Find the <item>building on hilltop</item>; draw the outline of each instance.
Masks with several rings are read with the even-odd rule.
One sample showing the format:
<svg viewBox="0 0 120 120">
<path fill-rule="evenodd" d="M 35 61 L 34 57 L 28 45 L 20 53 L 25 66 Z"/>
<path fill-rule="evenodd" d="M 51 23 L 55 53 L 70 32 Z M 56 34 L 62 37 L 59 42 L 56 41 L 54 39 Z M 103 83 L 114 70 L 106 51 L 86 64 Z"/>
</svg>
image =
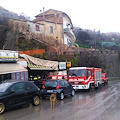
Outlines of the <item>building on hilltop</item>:
<svg viewBox="0 0 120 120">
<path fill-rule="evenodd" d="M 21 20 L 10 19 L 9 24 L 13 29 L 14 33 L 16 33 L 16 43 L 19 43 L 20 45 L 21 41 L 24 41 L 28 39 L 32 39 L 37 41 L 38 42 L 43 43 L 48 46 L 50 50 L 48 51 L 53 52 L 62 53 L 67 50 L 67 49 L 69 46 L 73 46 L 73 43 L 75 43 L 75 39 L 76 39 L 74 34 L 72 30 L 73 26 L 73 25 L 70 18 L 69 17 L 66 13 L 59 11 L 50 9 L 50 10 L 47 11 L 42 13 L 35 16 L 37 18 L 32 21 L 25 20 L 19 19 Z"/>
<path fill-rule="evenodd" d="M 75 39 L 76 39 L 74 34 L 72 30 L 73 26 L 72 22 L 70 18 L 66 13 L 59 11 L 51 9 L 47 11 L 42 13 L 35 16 L 36 18 L 36 19 L 32 21 L 35 23 L 43 24 L 44 26 L 44 34 L 47 35 L 52 36 L 57 40 L 55 41 L 61 44 L 64 44 L 70 46 L 72 46 L 75 41 Z M 36 30 L 39 30 L 40 29 L 38 25 L 36 25 Z"/>
</svg>

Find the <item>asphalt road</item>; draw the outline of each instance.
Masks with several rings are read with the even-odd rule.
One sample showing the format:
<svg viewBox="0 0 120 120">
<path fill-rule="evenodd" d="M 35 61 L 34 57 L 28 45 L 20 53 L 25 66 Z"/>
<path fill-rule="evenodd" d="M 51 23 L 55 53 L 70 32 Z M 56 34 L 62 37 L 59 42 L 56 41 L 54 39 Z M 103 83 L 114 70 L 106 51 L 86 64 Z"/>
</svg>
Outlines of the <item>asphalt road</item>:
<svg viewBox="0 0 120 120">
<path fill-rule="evenodd" d="M 69 96 L 67 97 L 63 100 L 58 100 L 57 105 L 54 107 L 56 108 L 50 108 L 50 104 L 49 99 L 43 100 L 41 100 L 41 102 L 39 106 L 33 106 L 30 104 L 16 108 L 11 109 L 6 111 L 4 114 L 0 115 L 0 120 L 120 120 L 120 81 L 114 81 L 110 82 L 109 82 L 107 86 L 101 86 L 99 90 L 94 90 L 90 92 L 84 91 L 77 91 L 74 97 Z"/>
</svg>

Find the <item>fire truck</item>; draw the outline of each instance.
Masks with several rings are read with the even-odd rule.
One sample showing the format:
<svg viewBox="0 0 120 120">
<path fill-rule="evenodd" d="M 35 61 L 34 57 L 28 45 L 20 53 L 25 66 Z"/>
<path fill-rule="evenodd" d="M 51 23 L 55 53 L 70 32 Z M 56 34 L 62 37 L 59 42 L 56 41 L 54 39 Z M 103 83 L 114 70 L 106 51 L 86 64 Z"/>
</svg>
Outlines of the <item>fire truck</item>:
<svg viewBox="0 0 120 120">
<path fill-rule="evenodd" d="M 72 85 L 75 90 L 85 89 L 87 90 L 91 90 L 93 88 L 99 88 L 99 85 L 102 84 L 101 74 L 102 70 L 100 68 L 86 67 L 71 67 L 73 68 L 69 68 L 68 75 L 68 80 Z"/>
<path fill-rule="evenodd" d="M 108 83 L 108 78 L 106 73 L 102 73 L 102 81 L 104 85 L 107 85 Z"/>
</svg>

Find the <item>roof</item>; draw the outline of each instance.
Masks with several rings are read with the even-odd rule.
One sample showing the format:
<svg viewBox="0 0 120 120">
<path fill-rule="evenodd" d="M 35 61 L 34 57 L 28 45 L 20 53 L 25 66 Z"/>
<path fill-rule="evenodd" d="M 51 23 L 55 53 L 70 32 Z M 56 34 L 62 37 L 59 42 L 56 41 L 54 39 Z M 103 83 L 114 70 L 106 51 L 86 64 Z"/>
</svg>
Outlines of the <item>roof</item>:
<svg viewBox="0 0 120 120">
<path fill-rule="evenodd" d="M 70 21 L 70 22 L 72 26 L 72 22 L 69 16 L 65 13 L 61 11 L 50 9 L 44 12 L 45 18 L 46 19 L 43 19 L 43 13 L 39 14 L 35 16 L 36 18 L 36 19 L 32 21 L 34 22 L 43 21 L 43 20 L 45 21 L 57 23 L 62 24 L 63 22 L 63 17 L 64 15 L 67 16 Z"/>
<path fill-rule="evenodd" d="M 49 70 L 58 70 L 58 62 L 57 61 L 43 60 L 43 59 L 36 58 L 25 54 L 18 54 L 26 60 L 28 64 L 30 64 L 30 66 L 29 67 L 32 69 L 34 68 L 37 69 L 38 67 L 40 71 L 40 68 L 45 68 L 46 69 L 47 68 L 48 71 L 48 68 L 49 68 Z M 33 67 L 34 64 L 34 67 Z M 31 65 L 32 64 L 32 65 Z"/>
<path fill-rule="evenodd" d="M 54 70 L 52 68 L 44 66 L 37 65 L 31 64 L 27 64 L 28 67 L 32 70 Z"/>
<path fill-rule="evenodd" d="M 101 42 L 102 46 L 112 46 L 117 45 L 115 42 Z"/>
<path fill-rule="evenodd" d="M 46 79 L 52 77 L 50 78 L 54 80 L 59 79 L 67 79 L 68 76 L 66 75 L 49 75 L 51 76 L 47 76 Z"/>
<path fill-rule="evenodd" d="M 73 67 L 68 69 L 71 69 L 69 70 L 76 69 L 86 69 L 88 67 Z"/>
<path fill-rule="evenodd" d="M 16 63 L 1 63 L 0 66 L 0 74 L 4 74 L 18 72 L 27 71 L 27 69 L 26 69 L 20 65 Z"/>
</svg>

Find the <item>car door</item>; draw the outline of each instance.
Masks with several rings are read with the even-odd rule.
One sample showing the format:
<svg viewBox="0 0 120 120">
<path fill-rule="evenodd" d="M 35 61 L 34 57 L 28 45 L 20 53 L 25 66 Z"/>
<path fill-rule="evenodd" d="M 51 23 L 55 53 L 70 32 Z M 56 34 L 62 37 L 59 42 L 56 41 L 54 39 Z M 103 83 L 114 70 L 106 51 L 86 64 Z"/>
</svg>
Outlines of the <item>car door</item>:
<svg viewBox="0 0 120 120">
<path fill-rule="evenodd" d="M 26 82 L 25 85 L 26 96 L 26 100 L 27 102 L 31 102 L 32 101 L 34 96 L 37 95 L 39 95 L 39 92 L 34 84 L 30 82 Z"/>
<path fill-rule="evenodd" d="M 10 97 L 7 99 L 9 99 L 9 103 L 7 103 L 11 106 L 13 106 L 23 104 L 26 98 L 25 97 L 26 93 L 25 92 L 25 86 L 23 82 L 18 82 L 20 83 L 17 83 L 11 86 L 10 91 Z"/>
<path fill-rule="evenodd" d="M 64 84 L 66 87 L 66 94 L 71 94 L 72 88 L 72 86 L 68 81 L 64 80 Z"/>
<path fill-rule="evenodd" d="M 64 94 L 67 94 L 67 92 L 64 80 L 60 80 L 59 83 L 59 84 L 63 90 Z"/>
</svg>

